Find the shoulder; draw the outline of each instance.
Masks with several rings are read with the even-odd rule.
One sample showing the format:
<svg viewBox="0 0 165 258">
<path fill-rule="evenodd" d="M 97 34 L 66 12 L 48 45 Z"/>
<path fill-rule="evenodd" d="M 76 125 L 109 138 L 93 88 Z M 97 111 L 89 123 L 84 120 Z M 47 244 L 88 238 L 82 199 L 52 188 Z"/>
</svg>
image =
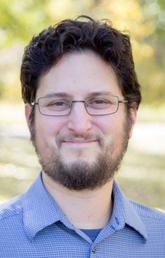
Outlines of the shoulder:
<svg viewBox="0 0 165 258">
<path fill-rule="evenodd" d="M 18 216 L 22 214 L 22 200 L 21 196 L 18 196 L 14 198 L 9 201 L 6 202 L 0 205 L 0 224 L 4 222 L 3 221 L 7 219 L 12 218 L 15 216 Z"/>
<path fill-rule="evenodd" d="M 151 224 L 153 229 L 155 225 L 158 228 L 163 226 L 164 229 L 163 230 L 165 229 L 165 212 L 161 211 L 157 209 L 148 207 L 144 205 L 137 203 L 133 201 L 130 201 L 136 211 L 146 226 L 151 226 Z"/>
</svg>

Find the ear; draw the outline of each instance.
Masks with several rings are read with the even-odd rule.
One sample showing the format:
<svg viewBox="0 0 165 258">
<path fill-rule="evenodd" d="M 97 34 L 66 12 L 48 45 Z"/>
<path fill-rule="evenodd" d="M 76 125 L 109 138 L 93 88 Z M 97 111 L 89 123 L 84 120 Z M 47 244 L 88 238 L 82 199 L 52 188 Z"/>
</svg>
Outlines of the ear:
<svg viewBox="0 0 165 258">
<path fill-rule="evenodd" d="M 30 121 L 30 115 L 32 110 L 32 106 L 30 104 L 26 103 L 24 109 L 26 121 L 29 129 L 29 131 L 31 126 Z"/>
<path fill-rule="evenodd" d="M 136 107 L 132 107 L 131 109 L 130 107 L 129 114 L 129 121 L 130 125 L 129 138 L 131 138 L 133 130 L 137 117 L 137 108 Z"/>
</svg>

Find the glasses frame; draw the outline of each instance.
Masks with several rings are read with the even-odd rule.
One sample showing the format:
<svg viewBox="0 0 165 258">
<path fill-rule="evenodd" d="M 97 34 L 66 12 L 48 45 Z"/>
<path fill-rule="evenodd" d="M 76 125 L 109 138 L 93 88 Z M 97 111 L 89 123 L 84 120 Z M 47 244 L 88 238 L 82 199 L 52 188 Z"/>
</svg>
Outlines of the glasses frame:
<svg viewBox="0 0 165 258">
<path fill-rule="evenodd" d="M 110 112 L 105 114 L 91 114 L 88 110 L 88 104 L 86 102 L 88 101 L 82 100 L 72 100 L 71 103 L 70 107 L 68 111 L 69 112 L 63 115 L 51 115 L 43 113 L 41 110 L 40 103 L 39 105 L 40 99 L 47 98 L 49 97 L 40 97 L 36 100 L 38 101 L 31 102 L 31 106 L 36 107 L 34 106 L 38 105 L 38 107 L 40 114 L 44 115 L 45 116 L 56 117 L 65 116 L 69 116 L 72 110 L 73 103 L 83 103 L 86 111 L 90 116 L 100 116 L 111 115 L 117 113 L 117 112 L 119 108 L 119 104 L 124 103 L 122 104 L 128 103 L 128 100 L 124 99 L 119 99 L 119 97 L 117 96 L 112 95 L 110 96 L 115 97 L 117 101 L 116 102 L 117 106 L 116 104 L 116 110 L 114 112 Z"/>
</svg>

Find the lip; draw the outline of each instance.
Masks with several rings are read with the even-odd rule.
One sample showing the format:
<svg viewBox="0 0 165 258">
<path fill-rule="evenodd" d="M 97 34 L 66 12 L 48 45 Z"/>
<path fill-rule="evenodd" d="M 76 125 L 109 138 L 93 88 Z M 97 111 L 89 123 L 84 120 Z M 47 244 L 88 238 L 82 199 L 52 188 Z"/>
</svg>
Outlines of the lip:
<svg viewBox="0 0 165 258">
<path fill-rule="evenodd" d="M 72 144 L 75 145 L 73 144 L 82 145 L 88 144 L 95 143 L 98 141 L 96 140 L 65 140 L 67 141 L 63 141 L 62 143 L 67 144 Z"/>
</svg>

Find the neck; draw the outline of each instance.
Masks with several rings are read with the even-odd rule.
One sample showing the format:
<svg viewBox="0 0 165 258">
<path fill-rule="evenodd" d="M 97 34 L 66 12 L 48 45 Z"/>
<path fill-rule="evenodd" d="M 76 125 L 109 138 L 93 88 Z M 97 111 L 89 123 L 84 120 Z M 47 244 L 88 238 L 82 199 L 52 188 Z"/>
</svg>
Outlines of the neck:
<svg viewBox="0 0 165 258">
<path fill-rule="evenodd" d="M 88 229 L 103 228 L 108 222 L 110 215 L 111 217 L 112 205 L 112 188 L 113 180 L 107 183 L 101 187 L 94 190 L 84 190 L 78 191 L 70 190 L 66 188 L 58 183 L 54 181 L 47 175 L 43 172 L 42 176 L 45 187 L 63 211 L 71 223 L 78 228 L 84 229 Z"/>
</svg>

